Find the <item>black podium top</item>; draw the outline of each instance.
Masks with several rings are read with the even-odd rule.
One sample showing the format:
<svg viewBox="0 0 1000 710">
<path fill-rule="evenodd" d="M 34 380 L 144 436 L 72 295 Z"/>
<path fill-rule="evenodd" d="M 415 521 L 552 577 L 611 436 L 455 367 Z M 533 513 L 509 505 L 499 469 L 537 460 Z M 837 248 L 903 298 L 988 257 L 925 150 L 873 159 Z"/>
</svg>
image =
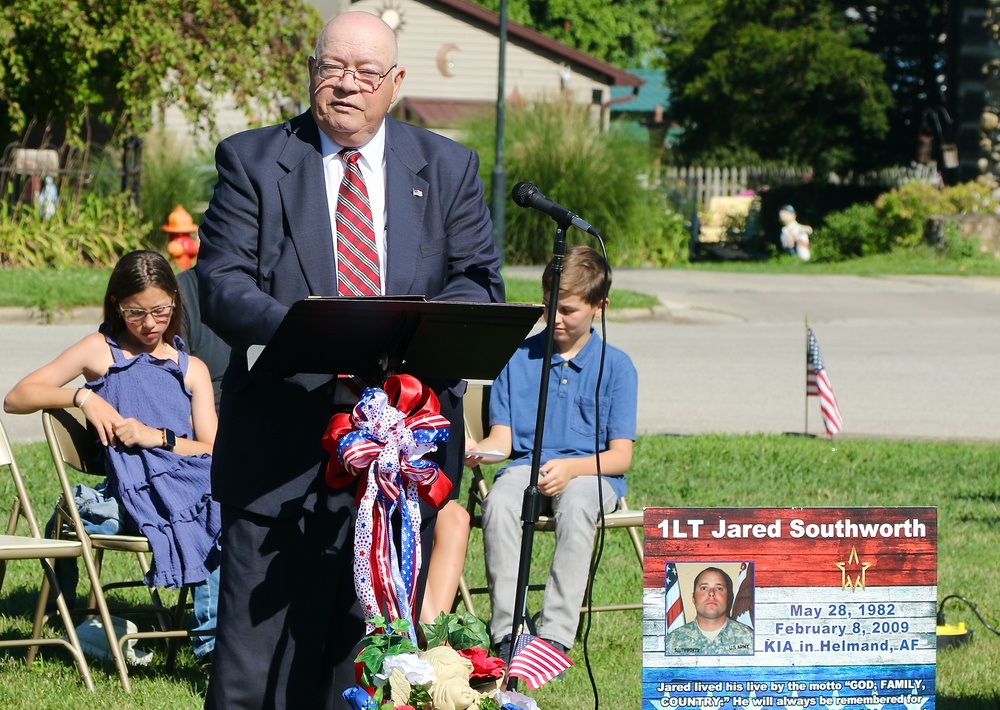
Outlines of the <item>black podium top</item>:
<svg viewBox="0 0 1000 710">
<path fill-rule="evenodd" d="M 349 374 L 367 378 L 379 378 L 394 374 L 410 374 L 419 378 L 470 379 L 494 379 L 541 316 L 543 306 L 531 304 L 472 303 L 448 301 L 427 301 L 418 296 L 353 298 L 309 297 L 292 305 L 270 342 L 253 365 L 253 370 L 285 376 L 300 373 L 323 374 Z"/>
</svg>

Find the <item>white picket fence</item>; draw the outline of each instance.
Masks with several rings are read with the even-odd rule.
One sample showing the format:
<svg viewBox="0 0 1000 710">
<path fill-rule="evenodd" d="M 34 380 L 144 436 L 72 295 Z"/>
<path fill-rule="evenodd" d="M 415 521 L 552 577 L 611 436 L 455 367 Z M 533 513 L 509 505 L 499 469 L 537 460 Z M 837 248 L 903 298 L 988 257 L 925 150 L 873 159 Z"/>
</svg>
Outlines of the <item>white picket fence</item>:
<svg viewBox="0 0 1000 710">
<path fill-rule="evenodd" d="M 800 184 L 816 179 L 811 170 L 796 168 L 701 167 L 692 166 L 682 167 L 665 167 L 663 185 L 675 188 L 704 207 L 711 197 L 737 195 L 750 190 L 759 191 L 765 187 L 774 187 L 779 185 Z M 829 181 L 841 184 L 897 186 L 914 180 L 938 184 L 941 178 L 935 163 L 924 165 L 902 166 L 861 174 L 850 173 L 844 176 L 830 176 Z"/>
</svg>

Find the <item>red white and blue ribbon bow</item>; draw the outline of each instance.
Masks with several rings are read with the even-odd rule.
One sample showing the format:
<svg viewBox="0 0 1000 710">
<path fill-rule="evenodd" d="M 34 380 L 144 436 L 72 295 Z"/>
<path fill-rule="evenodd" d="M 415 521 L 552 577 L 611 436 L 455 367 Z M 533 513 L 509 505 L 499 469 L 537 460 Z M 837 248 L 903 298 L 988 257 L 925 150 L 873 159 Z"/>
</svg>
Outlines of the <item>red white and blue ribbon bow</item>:
<svg viewBox="0 0 1000 710">
<path fill-rule="evenodd" d="M 380 615 L 389 621 L 400 618 L 408 619 L 413 635 L 417 582 L 421 563 L 419 498 L 437 508 L 445 500 L 453 485 L 433 462 L 423 460 L 423 456 L 436 450 L 438 442 L 447 441 L 450 429 L 448 420 L 440 415 L 440 403 L 432 391 L 410 375 L 394 375 L 387 379 L 382 389 L 367 387 L 352 413 L 337 413 L 330 422 L 321 442 L 331 456 L 326 472 L 326 483 L 333 488 L 341 488 L 359 479 L 356 503 L 358 508 L 354 548 L 354 577 L 356 593 L 365 613 L 369 633 L 375 631 L 371 619 Z M 391 516 L 398 508 L 401 522 L 399 555 L 394 545 Z"/>
</svg>

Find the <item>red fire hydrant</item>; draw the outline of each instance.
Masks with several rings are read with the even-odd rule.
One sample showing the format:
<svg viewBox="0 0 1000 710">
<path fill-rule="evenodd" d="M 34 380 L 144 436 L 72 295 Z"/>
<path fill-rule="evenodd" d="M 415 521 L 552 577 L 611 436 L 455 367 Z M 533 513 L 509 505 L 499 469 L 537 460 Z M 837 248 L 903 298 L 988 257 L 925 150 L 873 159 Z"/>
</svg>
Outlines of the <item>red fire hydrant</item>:
<svg viewBox="0 0 1000 710">
<path fill-rule="evenodd" d="M 197 227 L 193 222 L 191 215 L 180 204 L 168 215 L 168 224 L 163 226 L 161 230 L 170 235 L 170 240 L 167 246 L 167 251 L 181 270 L 186 270 L 191 266 L 199 250 L 197 235 Z"/>
</svg>

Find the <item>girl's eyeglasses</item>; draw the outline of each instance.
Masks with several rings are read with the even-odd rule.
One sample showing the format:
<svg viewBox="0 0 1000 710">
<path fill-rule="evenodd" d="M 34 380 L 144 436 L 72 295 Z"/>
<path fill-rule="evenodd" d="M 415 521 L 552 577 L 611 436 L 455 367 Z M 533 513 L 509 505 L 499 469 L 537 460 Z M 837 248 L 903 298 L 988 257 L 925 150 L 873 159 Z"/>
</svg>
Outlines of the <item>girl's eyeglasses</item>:
<svg viewBox="0 0 1000 710">
<path fill-rule="evenodd" d="M 151 309 L 120 308 L 120 312 L 123 318 L 127 323 L 135 325 L 143 323 L 147 316 L 152 316 L 155 322 L 164 323 L 170 320 L 175 304 L 159 306 Z"/>
</svg>

